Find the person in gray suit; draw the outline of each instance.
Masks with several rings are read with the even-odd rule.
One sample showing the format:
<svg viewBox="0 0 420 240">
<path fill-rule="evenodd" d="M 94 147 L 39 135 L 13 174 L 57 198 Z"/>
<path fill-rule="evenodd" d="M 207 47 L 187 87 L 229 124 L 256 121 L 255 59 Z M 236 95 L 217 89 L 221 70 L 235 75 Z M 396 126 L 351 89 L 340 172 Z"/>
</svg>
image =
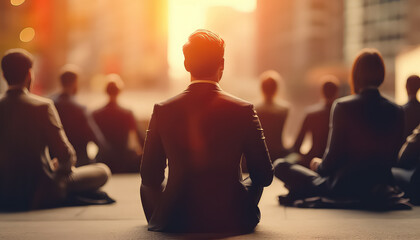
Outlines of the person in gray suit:
<svg viewBox="0 0 420 240">
<path fill-rule="evenodd" d="M 289 198 L 294 199 L 315 196 L 326 196 L 334 198 L 356 199 L 368 204 L 375 200 L 379 200 L 368 206 L 373 206 L 380 201 L 386 201 L 385 197 L 394 191 L 394 183 L 391 170 L 398 156 L 399 149 L 403 140 L 404 122 L 404 113 L 401 107 L 381 96 L 378 88 L 384 80 L 385 72 L 384 64 L 380 53 L 373 49 L 364 49 L 354 61 L 351 81 L 354 95 L 337 99 L 333 104 L 330 125 L 330 132 L 326 151 L 322 159 L 314 158 L 311 162 L 310 169 L 295 164 L 291 164 L 280 159 L 275 161 L 275 175 L 284 182 L 289 191 Z"/>
<path fill-rule="evenodd" d="M 103 164 L 97 164 L 90 166 L 73 168 L 76 161 L 75 152 L 67 138 L 53 103 L 51 100 L 34 95 L 29 92 L 32 79 L 32 55 L 23 49 L 13 49 L 6 52 L 1 62 L 3 74 L 9 86 L 7 92 L 0 99 L 0 208 L 7 211 L 20 210 L 27 210 L 39 208 L 57 206 L 69 194 L 95 191 L 105 184 L 110 176 L 110 170 Z"/>
<path fill-rule="evenodd" d="M 143 209 L 148 222 L 148 228 L 152 231 L 191 232 L 226 232 L 231 233 L 252 231 L 259 221 L 260 217 L 258 205 L 264 186 L 270 185 L 273 177 L 273 170 L 258 117 L 252 104 L 228 94 L 221 89 L 219 85 L 224 69 L 224 41 L 216 34 L 207 30 L 198 30 L 189 37 L 183 48 L 185 59 L 184 64 L 191 77 L 190 85 L 184 92 L 164 102 L 155 105 L 146 136 L 144 151 L 140 172 L 142 179 L 140 191 Z M 243 180 L 240 171 L 240 161 L 243 153 L 245 156 L 250 178 Z M 168 161 L 169 173 L 166 182 L 164 173 Z"/>
</svg>

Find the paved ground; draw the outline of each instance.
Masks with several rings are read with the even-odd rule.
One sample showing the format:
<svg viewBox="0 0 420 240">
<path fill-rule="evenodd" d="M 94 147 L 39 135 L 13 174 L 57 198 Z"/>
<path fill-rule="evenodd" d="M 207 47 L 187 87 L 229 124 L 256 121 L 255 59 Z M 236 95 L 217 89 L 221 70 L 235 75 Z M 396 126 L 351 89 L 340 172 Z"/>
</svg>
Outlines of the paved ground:
<svg viewBox="0 0 420 240">
<path fill-rule="evenodd" d="M 137 175 L 120 175 L 114 177 L 105 187 L 106 191 L 117 200 L 116 204 L 105 206 L 71 207 L 58 209 L 41 210 L 24 213 L 0 214 L 0 239 L 70 239 L 74 240 L 85 239 L 185 239 L 223 238 L 222 236 L 161 234 L 147 231 L 145 219 L 141 209 L 138 192 L 140 179 Z M 262 220 L 254 233 L 247 235 L 228 237 L 230 239 L 420 239 L 420 206 L 410 211 L 398 211 L 382 213 L 350 210 L 333 210 L 286 208 L 277 205 L 276 195 L 287 192 L 279 181 L 275 180 L 271 186 L 266 189 L 260 204 L 262 215 Z"/>
</svg>

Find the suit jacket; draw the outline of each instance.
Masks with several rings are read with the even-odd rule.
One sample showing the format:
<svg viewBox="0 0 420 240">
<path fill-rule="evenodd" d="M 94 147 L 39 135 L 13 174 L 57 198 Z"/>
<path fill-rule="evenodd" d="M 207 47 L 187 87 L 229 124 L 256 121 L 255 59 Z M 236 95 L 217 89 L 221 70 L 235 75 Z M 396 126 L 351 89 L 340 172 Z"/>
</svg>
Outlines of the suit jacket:
<svg viewBox="0 0 420 240">
<path fill-rule="evenodd" d="M 90 164 L 92 160 L 88 157 L 87 152 L 87 145 L 90 141 L 94 142 L 101 148 L 105 145 L 103 138 L 98 128 L 94 122 L 87 113 L 85 107 L 77 103 L 72 97 L 67 94 L 59 94 L 53 98 L 56 107 L 66 133 L 70 142 L 73 146 L 76 152 L 77 157 L 77 161 L 76 165 L 79 166 Z"/>
<path fill-rule="evenodd" d="M 103 134 L 108 145 L 108 149 L 101 154 L 102 159 L 100 160 L 108 165 L 113 173 L 132 171 L 139 172 L 139 165 L 140 157 L 132 150 L 128 148 L 129 134 L 130 131 L 135 131 L 140 139 L 135 119 L 132 111 L 124 108 L 115 103 L 109 103 L 98 110 L 94 111 L 92 115 L 97 125 Z"/>
<path fill-rule="evenodd" d="M 405 137 L 407 137 L 412 134 L 412 132 L 420 123 L 420 102 L 418 102 L 416 98 L 407 102 L 403 107 L 405 115 Z"/>
<path fill-rule="evenodd" d="M 267 147 L 270 153 L 270 157 L 273 161 L 278 158 L 286 156 L 286 150 L 284 146 L 282 141 L 283 133 L 284 126 L 290 109 L 286 106 L 274 103 L 270 104 L 263 103 L 257 106 L 256 109 L 258 115 L 265 134 Z"/>
<path fill-rule="evenodd" d="M 315 157 L 322 158 L 326 148 L 328 139 L 329 127 L 329 121 L 331 108 L 331 104 L 327 104 L 323 103 L 310 107 L 306 116 L 304 120 L 300 131 L 293 147 L 295 151 L 300 152 L 300 149 L 305 136 L 307 133 L 311 133 L 312 137 L 312 144 L 311 148 L 308 153 L 304 154 L 301 164 L 308 167 L 311 160 Z"/>
<path fill-rule="evenodd" d="M 381 96 L 377 89 L 366 89 L 359 94 L 337 99 L 334 104 L 332 118 L 330 122 L 331 126 L 329 140 L 322 164 L 318 167 L 318 173 L 328 179 L 328 184 L 333 193 L 346 196 L 361 197 L 369 195 L 376 186 L 389 184 L 393 184 L 391 169 L 397 159 L 400 146 L 403 139 L 404 123 L 404 112 L 400 107 Z"/>
<path fill-rule="evenodd" d="M 0 100 L 0 204 L 1 208 L 10 210 L 35 208 L 44 206 L 58 200 L 62 195 L 62 186 L 56 180 L 57 175 L 65 176 L 71 172 L 71 167 L 75 161 L 74 150 L 68 141 L 53 103 L 47 99 L 30 94 L 27 90 L 17 89 L 9 90 Z M 47 150 L 57 157 L 60 165 L 57 172 L 53 172 L 50 167 L 50 158 Z"/>
<path fill-rule="evenodd" d="M 410 136 L 407 139 L 405 143 L 401 149 L 400 152 L 399 161 L 398 159 L 397 167 L 403 168 L 409 170 L 413 169 L 418 168 L 418 167 L 420 163 L 420 123 L 414 130 Z"/>
<path fill-rule="evenodd" d="M 225 93 L 216 85 L 208 83 L 193 83 L 181 94 L 165 102 L 155 105 L 146 138 L 141 170 L 142 184 L 154 188 L 159 188 L 165 177 L 164 172 L 167 160 L 169 167 L 169 173 L 166 187 L 158 207 L 149 222 L 149 229 L 160 231 L 174 230 L 181 231 L 216 231 L 234 229 L 251 224 L 257 224 L 259 220 L 259 213 L 256 203 L 251 200 L 245 188 L 241 182 L 240 163 L 241 155 L 245 155 L 250 176 L 255 186 L 267 186 L 271 183 L 273 176 L 273 170 L 267 150 L 262 129 L 257 116 L 251 104 Z"/>
</svg>

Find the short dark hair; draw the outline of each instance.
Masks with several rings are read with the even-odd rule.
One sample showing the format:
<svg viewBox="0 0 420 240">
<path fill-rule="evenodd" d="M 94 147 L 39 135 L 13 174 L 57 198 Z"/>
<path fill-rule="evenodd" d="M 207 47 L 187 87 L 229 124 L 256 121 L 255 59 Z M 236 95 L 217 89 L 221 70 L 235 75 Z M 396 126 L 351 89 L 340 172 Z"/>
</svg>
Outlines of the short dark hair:
<svg viewBox="0 0 420 240">
<path fill-rule="evenodd" d="M 109 74 L 108 76 L 107 74 L 108 82 L 106 86 L 106 92 L 109 96 L 113 96 L 118 95 L 124 86 L 124 84 L 121 78 L 118 74 Z"/>
<path fill-rule="evenodd" d="M 261 85 L 261 89 L 264 95 L 267 96 L 274 96 L 278 89 L 278 81 L 280 81 L 281 77 L 279 73 L 273 70 L 267 70 L 260 75 Z"/>
<path fill-rule="evenodd" d="M 61 85 L 65 88 L 72 86 L 77 80 L 79 73 L 79 69 L 77 66 L 69 64 L 67 64 L 62 68 L 60 76 Z"/>
<path fill-rule="evenodd" d="M 2 59 L 1 63 L 1 67 L 3 72 L 3 75 L 9 85 L 18 85 L 24 83 L 26 77 L 29 71 L 33 65 L 33 56 L 27 51 L 23 49 L 18 48 L 16 49 L 11 49 L 5 52 L 5 54 Z"/>
<path fill-rule="evenodd" d="M 186 70 L 192 74 L 195 77 L 199 78 L 212 76 L 217 70 L 223 60 L 225 44 L 223 39 L 218 35 L 208 30 L 200 29 L 191 34 L 188 39 L 187 43 L 184 44 L 183 48 L 183 52 L 185 59 L 185 64 Z"/>
<path fill-rule="evenodd" d="M 408 77 L 406 84 L 407 94 L 410 95 L 415 95 L 418 91 L 420 88 L 420 77 L 416 75 L 412 75 Z"/>
<path fill-rule="evenodd" d="M 385 75 L 385 68 L 382 56 L 378 50 L 366 48 L 361 51 L 356 58 L 353 64 L 352 71 L 351 83 L 353 91 L 356 93 L 361 89 L 368 86 L 379 87 L 383 83 Z"/>
<path fill-rule="evenodd" d="M 331 75 L 327 75 L 322 77 L 322 83 L 323 81 L 322 89 L 322 93 L 326 100 L 327 99 L 332 99 L 337 97 L 337 95 L 339 87 L 339 82 L 337 78 L 335 76 Z"/>
</svg>

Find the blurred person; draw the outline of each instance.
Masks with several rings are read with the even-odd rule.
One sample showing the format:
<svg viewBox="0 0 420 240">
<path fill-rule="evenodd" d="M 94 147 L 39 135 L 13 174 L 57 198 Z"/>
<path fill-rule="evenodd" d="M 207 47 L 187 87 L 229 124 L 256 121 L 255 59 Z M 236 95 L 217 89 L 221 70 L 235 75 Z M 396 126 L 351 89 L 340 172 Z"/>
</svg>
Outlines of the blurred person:
<svg viewBox="0 0 420 240">
<path fill-rule="evenodd" d="M 420 122 L 420 103 L 417 98 L 417 92 L 419 91 L 420 87 L 420 77 L 416 75 L 412 75 L 408 77 L 406 84 L 406 88 L 408 97 L 408 101 L 403 107 L 405 114 L 405 137 L 409 136 L 412 132 L 417 126 Z"/>
<path fill-rule="evenodd" d="M 89 142 L 93 142 L 101 149 L 107 148 L 103 136 L 89 114 L 87 112 L 86 107 L 80 104 L 74 99 L 78 91 L 78 79 L 79 71 L 78 67 L 71 65 L 67 65 L 63 67 L 60 79 L 62 89 L 60 93 L 53 97 L 53 100 L 56 107 L 66 133 L 70 142 L 73 146 L 76 152 L 77 158 L 76 166 L 83 166 L 97 161 L 98 160 L 89 158 L 87 151 L 87 146 Z"/>
<path fill-rule="evenodd" d="M 9 86 L 5 95 L 0 98 L 0 208 L 7 211 L 32 209 L 57 206 L 69 195 L 91 193 L 95 192 L 106 183 L 110 176 L 110 170 L 103 164 L 96 164 L 78 168 L 73 167 L 76 161 L 75 151 L 68 140 L 62 126 L 55 107 L 51 100 L 34 95 L 29 92 L 32 79 L 32 55 L 23 49 L 10 49 L 3 57 L 1 63 L 3 74 Z M 50 159 L 49 151 L 52 155 Z"/>
<path fill-rule="evenodd" d="M 108 150 L 101 155 L 102 157 L 101 161 L 108 165 L 113 173 L 134 172 L 139 172 L 142 149 L 141 142 L 133 112 L 123 107 L 118 104 L 117 99 L 123 87 L 123 83 L 119 75 L 115 74 L 109 74 L 107 77 L 108 81 L 106 88 L 106 92 L 109 98 L 109 102 L 101 108 L 93 112 L 93 118 L 103 134 L 108 144 Z"/>
<path fill-rule="evenodd" d="M 396 167 L 392 168 L 392 172 L 397 184 L 404 190 L 406 196 L 410 198 L 412 203 L 419 205 L 420 203 L 420 142 L 420 123 L 413 131 L 411 135 L 407 139 L 400 152 L 398 161 Z"/>
<path fill-rule="evenodd" d="M 261 80 L 261 88 L 264 98 L 264 102 L 256 106 L 256 111 L 258 115 L 265 134 L 267 147 L 270 154 L 270 158 L 274 160 L 278 158 L 286 156 L 289 152 L 283 145 L 283 132 L 285 123 L 289 112 L 289 108 L 288 103 L 284 102 L 277 102 L 274 100 L 276 95 L 278 91 L 278 83 L 281 77 L 276 71 L 270 70 L 263 73 L 260 78 Z"/>
<path fill-rule="evenodd" d="M 146 137 L 141 170 L 142 183 L 140 190 L 143 207 L 150 231 L 191 232 L 217 232 L 240 233 L 252 231 L 259 221 L 260 215 L 258 205 L 264 186 L 271 185 L 273 170 L 258 117 L 251 104 L 224 92 L 219 85 L 224 69 L 224 40 L 209 30 L 198 30 L 191 34 L 183 47 L 185 69 L 190 73 L 191 83 L 184 92 L 164 102 L 155 105 Z M 245 155 L 250 177 L 242 181 L 240 170 L 241 154 Z M 169 173 L 166 181 L 164 173 L 168 161 Z"/>
<path fill-rule="evenodd" d="M 326 196 L 334 199 L 359 200 L 360 204 L 367 207 L 378 208 L 393 206 L 394 202 L 390 202 L 398 199 L 398 192 L 394 185 L 391 167 L 395 164 L 403 137 L 404 123 L 404 113 L 401 107 L 382 97 L 378 89 L 384 80 L 385 69 L 382 57 L 376 49 L 363 49 L 353 63 L 351 82 L 354 95 L 337 99 L 333 104 L 330 125 L 330 133 L 326 151 L 323 159 L 315 158 L 310 163 L 310 169 L 296 164 L 291 164 L 281 159 L 274 161 L 275 176 L 284 182 L 290 193 L 283 199 L 286 203 L 298 199 L 315 196 Z"/>
<path fill-rule="evenodd" d="M 307 113 L 293 147 L 293 151 L 300 154 L 301 157 L 298 163 L 309 168 L 310 161 L 315 157 L 321 158 L 325 151 L 327 144 L 329 129 L 329 121 L 331 108 L 334 101 L 338 97 L 339 81 L 335 76 L 328 75 L 321 78 L 323 83 L 322 88 L 322 92 L 323 102 L 312 106 L 307 109 Z M 310 133 L 312 138 L 312 145 L 310 149 L 306 154 L 302 154 L 300 149 L 303 141 L 307 133 Z"/>
</svg>

